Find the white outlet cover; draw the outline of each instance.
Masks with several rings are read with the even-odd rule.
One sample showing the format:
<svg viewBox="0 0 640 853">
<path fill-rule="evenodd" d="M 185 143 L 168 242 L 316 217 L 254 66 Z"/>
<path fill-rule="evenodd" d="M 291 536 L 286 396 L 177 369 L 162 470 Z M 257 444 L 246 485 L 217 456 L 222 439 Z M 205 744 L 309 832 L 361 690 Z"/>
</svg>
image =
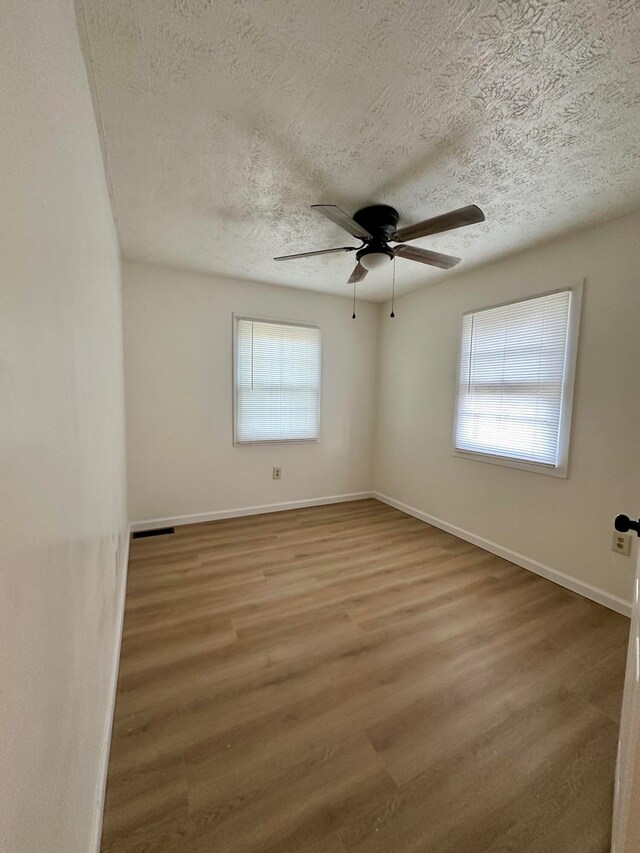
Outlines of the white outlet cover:
<svg viewBox="0 0 640 853">
<path fill-rule="evenodd" d="M 631 547 L 631 535 L 628 533 L 622 533 L 615 531 L 612 538 L 612 550 L 623 555 L 629 556 Z"/>
</svg>

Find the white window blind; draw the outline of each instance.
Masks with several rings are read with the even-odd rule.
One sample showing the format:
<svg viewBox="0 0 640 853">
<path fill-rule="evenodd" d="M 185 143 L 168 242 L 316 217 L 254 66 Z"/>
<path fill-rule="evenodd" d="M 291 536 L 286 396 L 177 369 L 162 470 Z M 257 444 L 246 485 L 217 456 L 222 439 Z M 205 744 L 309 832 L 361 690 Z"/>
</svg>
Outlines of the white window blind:
<svg viewBox="0 0 640 853">
<path fill-rule="evenodd" d="M 236 318 L 235 341 L 235 443 L 279 441 L 305 441 L 318 439 L 320 414 L 321 356 L 320 328 L 246 318 Z"/>
<path fill-rule="evenodd" d="M 463 319 L 455 437 L 455 449 L 545 466 L 558 467 L 564 402 L 567 385 L 568 340 L 572 293 L 567 290 L 466 314 Z"/>
</svg>

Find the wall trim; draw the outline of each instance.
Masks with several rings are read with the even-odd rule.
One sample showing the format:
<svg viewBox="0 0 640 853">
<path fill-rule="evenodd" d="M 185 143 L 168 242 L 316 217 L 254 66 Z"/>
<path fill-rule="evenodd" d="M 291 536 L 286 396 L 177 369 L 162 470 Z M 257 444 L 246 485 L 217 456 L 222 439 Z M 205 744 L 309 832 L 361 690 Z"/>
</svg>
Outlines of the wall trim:
<svg viewBox="0 0 640 853">
<path fill-rule="evenodd" d="M 168 517 L 132 522 L 131 527 L 131 532 L 150 530 L 159 527 L 176 526 L 246 516 L 290 510 L 323 505 L 367 499 L 375 496 L 373 492 L 367 491 L 362 492 L 301 500 L 222 510 L 172 517 Z"/>
<path fill-rule="evenodd" d="M 540 576 L 630 618 L 632 610 L 632 603 L 627 601 L 569 575 L 450 523 L 421 511 L 381 493 L 373 492 L 373 497 L 378 500 L 426 523 L 439 528 Z"/>
<path fill-rule="evenodd" d="M 96 795 L 96 811 L 90 849 L 93 853 L 100 853 L 109 759 L 114 719 L 123 629 L 131 532 L 131 525 L 127 525 L 127 529 L 122 561 L 122 575 L 116 610 L 116 636 L 114 647 L 108 696 L 102 752 L 99 768 Z"/>
</svg>

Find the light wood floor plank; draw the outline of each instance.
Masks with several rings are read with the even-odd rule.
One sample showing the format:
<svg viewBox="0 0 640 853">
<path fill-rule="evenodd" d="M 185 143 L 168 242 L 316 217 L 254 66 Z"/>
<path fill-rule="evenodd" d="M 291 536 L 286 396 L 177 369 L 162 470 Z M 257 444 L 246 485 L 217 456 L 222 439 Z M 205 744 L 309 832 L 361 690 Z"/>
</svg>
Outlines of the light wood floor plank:
<svg viewBox="0 0 640 853">
<path fill-rule="evenodd" d="M 174 535 L 136 540 L 132 543 L 121 661 L 102 844 L 103 853 L 539 853 L 607 853 L 614 768 L 628 626 L 628 620 L 482 550 L 373 500 L 177 527 Z"/>
</svg>

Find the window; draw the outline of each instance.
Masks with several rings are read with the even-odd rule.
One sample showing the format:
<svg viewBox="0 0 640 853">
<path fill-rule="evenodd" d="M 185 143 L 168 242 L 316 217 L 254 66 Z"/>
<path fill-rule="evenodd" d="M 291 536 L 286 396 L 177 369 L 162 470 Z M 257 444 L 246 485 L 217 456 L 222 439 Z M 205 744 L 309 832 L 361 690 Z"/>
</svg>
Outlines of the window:
<svg viewBox="0 0 640 853">
<path fill-rule="evenodd" d="M 235 444 L 281 441 L 311 441 L 318 439 L 320 414 L 321 348 L 320 330 L 317 326 L 303 325 L 241 317 L 235 317 L 235 356 L 234 375 Z"/>
<path fill-rule="evenodd" d="M 455 426 L 455 449 L 458 455 L 472 455 L 485 460 L 566 477 L 571 411 L 581 296 L 581 286 L 465 314 L 462 328 Z"/>
</svg>

